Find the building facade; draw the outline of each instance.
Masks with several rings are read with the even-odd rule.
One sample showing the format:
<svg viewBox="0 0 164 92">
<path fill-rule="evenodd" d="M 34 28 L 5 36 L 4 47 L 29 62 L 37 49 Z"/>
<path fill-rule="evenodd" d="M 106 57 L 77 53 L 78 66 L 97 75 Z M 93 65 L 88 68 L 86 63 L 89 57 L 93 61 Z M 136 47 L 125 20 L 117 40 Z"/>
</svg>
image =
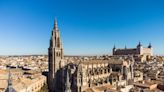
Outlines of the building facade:
<svg viewBox="0 0 164 92">
<path fill-rule="evenodd" d="M 132 58 L 127 59 L 129 60 L 121 59 L 115 59 L 103 60 L 99 59 L 93 60 L 83 61 L 76 65 L 75 66 L 77 67 L 70 69 L 71 68 L 67 69 L 71 71 L 70 73 L 73 78 L 70 79 L 72 79 L 71 82 L 73 86 L 72 87 L 72 92 L 88 92 L 88 90 L 95 90 L 94 92 L 100 92 L 104 91 L 105 89 L 97 91 L 96 90 L 96 88 L 99 87 L 103 87 L 103 85 L 113 86 L 112 87 L 113 89 L 117 89 L 120 86 L 125 86 L 131 83 L 129 82 L 132 81 L 133 81 L 133 62 L 134 62 Z M 77 84 L 74 84 L 75 83 Z M 74 90 L 75 89 L 77 90 Z"/>
<path fill-rule="evenodd" d="M 46 76 L 45 76 L 40 73 L 30 74 L 26 74 L 24 71 L 23 75 L 20 76 L 17 69 L 11 69 L 7 70 L 0 70 L 0 92 L 36 92 L 40 91 L 43 86 L 47 83 Z M 17 76 L 15 75 L 18 74 Z"/>
<path fill-rule="evenodd" d="M 117 49 L 114 45 L 113 50 L 113 55 L 116 56 L 129 55 L 133 55 L 134 56 L 136 61 L 148 61 L 153 54 L 153 49 L 150 43 L 148 46 L 149 47 L 143 47 L 141 43 L 139 41 L 139 43 L 136 48 L 126 48 L 126 47 L 122 49 Z"/>
<path fill-rule="evenodd" d="M 64 65 L 63 56 L 63 49 L 61 40 L 60 35 L 60 33 L 58 27 L 57 22 L 55 19 L 54 27 L 52 33 L 52 35 L 50 41 L 50 46 L 48 50 L 48 54 L 49 70 L 48 78 L 49 90 L 51 92 L 62 92 L 64 90 L 62 86 L 64 82 L 63 82 L 62 78 L 63 80 L 62 76 L 63 78 L 63 70 L 62 70 Z"/>
<path fill-rule="evenodd" d="M 130 84 L 133 79 L 133 65 L 134 61 L 133 57 L 129 57 L 116 59 L 115 58 L 107 59 L 101 59 L 83 60 L 72 62 L 65 61 L 63 57 L 64 57 L 62 44 L 60 36 L 60 33 L 57 25 L 57 21 L 55 21 L 55 24 L 52 32 L 52 36 L 50 40 L 50 46 L 48 50 L 49 60 L 49 67 L 48 82 L 49 92 L 90 92 L 87 90 L 96 90 L 95 88 L 104 86 L 105 85 L 112 86 L 112 88 L 117 88 L 120 86 L 126 86 L 126 85 Z M 100 91 L 104 91 L 104 89 Z"/>
</svg>

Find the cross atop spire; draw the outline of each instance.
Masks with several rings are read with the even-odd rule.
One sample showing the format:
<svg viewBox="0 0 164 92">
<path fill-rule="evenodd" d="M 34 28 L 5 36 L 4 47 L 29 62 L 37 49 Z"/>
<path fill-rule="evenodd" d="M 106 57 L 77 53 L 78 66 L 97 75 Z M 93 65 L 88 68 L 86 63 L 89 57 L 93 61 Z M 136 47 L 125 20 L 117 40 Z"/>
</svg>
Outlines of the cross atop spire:
<svg viewBox="0 0 164 92">
<path fill-rule="evenodd" d="M 57 32 L 58 29 L 58 26 L 57 19 L 55 18 L 54 24 L 54 28 Z"/>
</svg>

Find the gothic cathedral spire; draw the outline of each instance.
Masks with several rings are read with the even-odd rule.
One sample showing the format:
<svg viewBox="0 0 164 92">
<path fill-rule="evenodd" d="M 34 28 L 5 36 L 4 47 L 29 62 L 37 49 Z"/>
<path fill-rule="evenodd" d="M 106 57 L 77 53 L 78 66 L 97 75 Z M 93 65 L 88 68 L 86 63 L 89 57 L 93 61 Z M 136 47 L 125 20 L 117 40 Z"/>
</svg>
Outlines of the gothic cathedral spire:
<svg viewBox="0 0 164 92">
<path fill-rule="evenodd" d="M 54 24 L 54 30 L 58 31 L 58 26 L 57 19 L 55 19 Z"/>
<path fill-rule="evenodd" d="M 63 55 L 64 57 L 63 53 L 62 40 L 61 42 L 60 34 L 57 23 L 57 20 L 55 20 L 54 27 L 52 33 L 52 35 L 50 41 L 50 45 L 48 49 L 48 54 L 49 70 L 48 81 L 50 92 L 58 92 L 60 91 L 56 89 L 58 89 L 58 86 L 57 88 L 58 84 L 56 85 L 57 81 L 58 82 L 58 77 L 60 77 L 62 76 L 57 76 L 61 74 L 58 74 L 64 64 L 65 63 L 61 60 L 63 60 Z M 60 79 L 62 78 L 59 78 Z"/>
</svg>

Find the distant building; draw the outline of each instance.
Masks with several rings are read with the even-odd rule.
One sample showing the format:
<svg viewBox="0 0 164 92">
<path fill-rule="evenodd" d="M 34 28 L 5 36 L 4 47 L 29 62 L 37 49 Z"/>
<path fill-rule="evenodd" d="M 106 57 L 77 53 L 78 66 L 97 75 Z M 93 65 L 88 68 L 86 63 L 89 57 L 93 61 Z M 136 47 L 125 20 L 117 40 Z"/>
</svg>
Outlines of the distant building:
<svg viewBox="0 0 164 92">
<path fill-rule="evenodd" d="M 117 49 L 114 45 L 113 50 L 113 55 L 116 56 L 131 55 L 133 55 L 134 56 L 136 61 L 148 61 L 151 57 L 153 54 L 153 49 L 150 43 L 148 46 L 149 47 L 143 47 L 141 43 L 139 41 L 139 43 L 136 48 L 126 48 L 126 47 L 122 49 Z"/>
</svg>

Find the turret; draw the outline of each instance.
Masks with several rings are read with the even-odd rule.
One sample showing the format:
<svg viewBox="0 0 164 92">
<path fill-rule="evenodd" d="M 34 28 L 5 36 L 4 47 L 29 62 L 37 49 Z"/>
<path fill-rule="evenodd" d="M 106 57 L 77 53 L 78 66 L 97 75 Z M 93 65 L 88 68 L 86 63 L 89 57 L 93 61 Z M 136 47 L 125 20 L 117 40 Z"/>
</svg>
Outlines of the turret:
<svg viewBox="0 0 164 92">
<path fill-rule="evenodd" d="M 113 55 L 115 55 L 116 47 L 114 44 L 113 51 Z"/>
<path fill-rule="evenodd" d="M 148 48 L 152 48 L 151 42 L 150 44 L 149 42 Z"/>
<path fill-rule="evenodd" d="M 140 41 L 138 45 L 137 44 L 137 48 L 138 54 L 140 54 L 141 56 L 142 52 L 142 45 Z"/>
<path fill-rule="evenodd" d="M 138 48 L 142 47 L 142 45 L 140 41 L 138 45 L 137 44 L 137 48 Z"/>
</svg>

